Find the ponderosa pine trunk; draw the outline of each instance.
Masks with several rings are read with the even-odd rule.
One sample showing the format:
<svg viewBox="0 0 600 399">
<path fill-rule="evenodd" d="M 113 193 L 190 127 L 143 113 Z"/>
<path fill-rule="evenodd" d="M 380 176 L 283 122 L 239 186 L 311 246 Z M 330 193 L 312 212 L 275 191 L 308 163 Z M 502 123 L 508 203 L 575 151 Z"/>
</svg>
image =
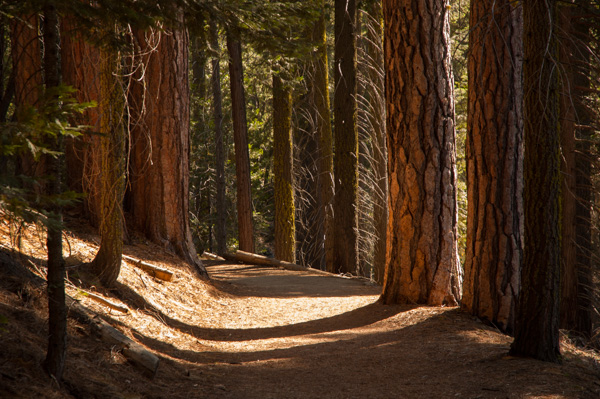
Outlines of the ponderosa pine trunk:
<svg viewBox="0 0 600 399">
<path fill-rule="evenodd" d="M 374 179 L 373 210 L 373 223 L 375 231 L 375 240 L 373 262 L 373 277 L 379 284 L 383 284 L 385 269 L 387 244 L 388 204 L 387 153 L 385 118 L 385 79 L 383 45 L 383 18 L 381 0 L 371 0 L 366 3 L 366 16 L 368 20 L 366 34 L 367 75 L 369 82 L 368 92 L 364 94 L 368 97 L 369 106 L 367 114 L 373 148 L 373 175 Z"/>
<path fill-rule="evenodd" d="M 558 45 L 555 34 L 557 19 L 557 0 L 531 0 L 522 3 L 524 19 L 524 62 L 523 67 L 524 101 L 524 143 L 525 147 L 524 168 L 524 256 L 521 278 L 521 286 L 515 324 L 515 338 L 510 351 L 512 355 L 532 357 L 541 360 L 553 362 L 560 362 L 559 331 L 560 277 L 561 254 L 560 213 L 561 192 L 559 112 L 559 72 L 556 65 L 558 58 Z"/>
<path fill-rule="evenodd" d="M 165 32 L 158 28 L 135 32 L 137 43 L 142 53 L 144 80 L 133 85 L 131 91 L 132 122 L 131 175 L 131 212 L 136 226 L 152 241 L 172 250 L 188 262 L 203 278 L 208 276 L 195 250 L 189 224 L 189 147 L 190 135 L 189 116 L 190 110 L 188 72 L 188 34 L 184 28 L 163 27 Z"/>
<path fill-rule="evenodd" d="M 334 253 L 333 270 L 337 272 L 357 274 L 359 266 L 358 241 L 358 140 L 356 92 L 357 88 L 356 71 L 357 50 L 356 43 L 356 16 L 357 9 L 355 0 L 335 0 L 335 21 L 334 26 L 335 38 L 334 61 L 334 80 L 335 84 L 334 101 L 334 130 L 335 148 L 334 159 L 335 189 L 333 209 L 334 231 Z"/>
<path fill-rule="evenodd" d="M 523 246 L 523 174 L 522 61 L 522 10 L 520 5 L 507 0 L 472 0 L 470 11 L 470 49 L 468 61 L 469 80 L 467 137 L 466 142 L 468 207 L 464 289 L 461 306 L 472 314 L 486 320 L 508 334 L 513 331 L 516 303 L 520 286 L 520 276 Z"/>
<path fill-rule="evenodd" d="M 457 251 L 457 216 L 453 82 L 451 64 L 448 2 L 443 0 L 415 0 L 411 1 L 387 0 L 384 4 L 386 91 L 389 200 L 389 215 L 386 271 L 382 296 L 384 303 L 421 303 L 433 305 L 457 305 L 460 299 L 461 279 Z"/>
<path fill-rule="evenodd" d="M 273 156 L 275 211 L 275 258 L 290 262 L 295 264 L 295 217 L 293 171 L 293 145 L 291 124 L 292 112 L 292 89 L 284 83 L 280 77 L 274 74 L 273 79 Z"/>
<path fill-rule="evenodd" d="M 47 231 L 47 250 L 48 256 L 47 269 L 48 319 L 48 346 L 44 366 L 49 375 L 57 381 L 61 380 L 64 369 L 67 351 L 67 311 L 65 301 L 65 270 L 62 249 L 62 211 L 59 203 L 54 203 L 49 210 L 51 214 Z M 46 89 L 54 89 L 61 84 L 61 75 L 59 59 L 60 42 L 58 12 L 53 5 L 46 5 L 43 10 L 44 20 L 43 30 L 44 52 L 43 62 L 44 68 L 44 78 Z M 49 182 L 46 188 L 48 195 L 55 196 L 61 193 L 63 163 L 62 156 L 48 157 L 48 172 L 53 178 Z M 59 136 L 50 148 L 55 151 L 62 152 L 62 141 Z"/>
<path fill-rule="evenodd" d="M 589 1 L 579 2 L 580 9 L 568 3 L 560 6 L 559 24 L 561 34 L 559 50 L 562 70 L 561 117 L 560 122 L 562 166 L 563 170 L 561 235 L 562 241 L 561 295 L 560 328 L 568 330 L 589 338 L 592 333 L 592 309 L 591 305 L 592 267 L 591 219 L 593 198 L 591 176 L 592 157 L 590 153 L 590 111 L 585 103 L 585 98 L 590 89 L 590 81 L 588 77 L 590 29 L 585 16 L 585 6 L 589 6 Z"/>
<path fill-rule="evenodd" d="M 14 86 L 14 99 L 16 120 L 20 120 L 21 111 L 30 107 L 36 107 L 40 98 L 43 83 L 42 64 L 41 58 L 42 54 L 38 31 L 39 14 L 30 14 L 11 19 L 11 53 L 13 66 Z M 41 177 L 45 172 L 45 156 L 36 162 L 31 155 L 26 154 L 21 156 L 18 162 L 19 173 L 33 177 Z"/>
<path fill-rule="evenodd" d="M 331 272 L 335 272 L 334 261 L 334 245 L 333 210 L 334 188 L 333 165 L 333 139 L 332 134 L 329 89 L 325 13 L 325 4 L 322 0 L 320 14 L 313 27 L 311 41 L 315 47 L 311 63 L 310 84 L 310 101 L 314 109 L 314 118 L 316 125 L 316 131 L 318 151 L 317 170 L 317 180 L 323 227 L 323 246 L 325 254 L 325 269 Z"/>
<path fill-rule="evenodd" d="M 237 202 L 238 226 L 239 250 L 254 253 L 254 240 L 252 216 L 253 212 L 251 196 L 250 166 L 249 155 L 245 97 L 243 78 L 242 49 L 240 39 L 232 32 L 227 33 L 227 45 L 229 56 L 229 70 L 232 105 L 232 113 L 236 168 Z"/>
<path fill-rule="evenodd" d="M 212 17 L 209 24 L 210 44 L 214 53 L 211 63 L 212 65 L 211 84 L 213 100 L 213 121 L 215 129 L 215 148 L 216 192 L 216 204 L 217 218 L 215 226 L 215 235 L 217 246 L 217 254 L 224 254 L 227 249 L 226 243 L 227 239 L 226 228 L 226 220 L 227 216 L 226 203 L 225 162 L 225 154 L 223 126 L 222 96 L 220 70 L 218 30 L 217 23 Z"/>
<path fill-rule="evenodd" d="M 67 170 L 66 183 L 71 190 L 85 194 L 83 206 L 83 210 L 93 226 L 99 227 L 101 223 L 100 189 L 101 185 L 99 178 L 101 174 L 101 137 L 95 133 L 100 131 L 99 107 L 89 107 L 78 118 L 74 123 L 88 126 L 91 131 L 76 138 L 66 138 L 65 143 L 65 158 Z M 74 16 L 65 16 L 61 21 L 61 62 L 63 82 L 77 90 L 73 95 L 78 102 L 99 101 L 100 91 L 100 75 L 99 67 L 101 60 L 100 50 L 86 41 Z"/>
<path fill-rule="evenodd" d="M 125 149 L 126 139 L 124 127 L 125 120 L 124 109 L 124 95 L 119 76 L 119 60 L 117 51 L 108 49 L 103 51 L 99 67 L 100 91 L 99 105 L 100 117 L 100 133 L 104 135 L 99 138 L 100 151 L 99 200 L 100 207 L 99 211 L 100 221 L 99 228 L 101 236 L 101 240 L 99 249 L 91 264 L 92 269 L 104 286 L 111 287 L 117 280 L 121 268 L 123 245 L 123 197 L 125 189 Z"/>
</svg>

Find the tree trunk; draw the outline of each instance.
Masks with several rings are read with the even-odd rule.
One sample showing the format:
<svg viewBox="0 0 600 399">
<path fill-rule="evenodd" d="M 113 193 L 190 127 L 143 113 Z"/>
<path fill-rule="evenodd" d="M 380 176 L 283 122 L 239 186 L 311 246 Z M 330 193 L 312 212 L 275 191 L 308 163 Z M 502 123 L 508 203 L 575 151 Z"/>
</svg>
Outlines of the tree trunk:
<svg viewBox="0 0 600 399">
<path fill-rule="evenodd" d="M 41 57 L 42 55 L 38 31 L 38 21 L 39 17 L 36 13 L 11 19 L 11 52 L 13 65 L 14 87 L 14 99 L 16 120 L 20 119 L 20 113 L 30 107 L 36 107 L 40 98 L 43 82 Z M 17 161 L 18 173 L 33 177 L 40 177 L 46 173 L 45 169 L 46 157 L 42 157 L 37 163 L 30 154 L 25 154 Z"/>
<path fill-rule="evenodd" d="M 314 23 L 311 34 L 311 42 L 316 48 L 313 54 L 307 79 L 309 87 L 310 104 L 313 108 L 317 147 L 317 181 L 320 210 L 323 234 L 317 238 L 323 244 L 325 268 L 330 271 L 334 272 L 334 254 L 333 208 L 334 190 L 333 167 L 333 143 L 331 123 L 327 53 L 325 12 L 325 1 L 321 0 L 320 4 L 321 8 L 319 17 Z M 322 265 L 310 265 L 316 267 Z"/>
<path fill-rule="evenodd" d="M 220 255 L 227 251 L 226 221 L 227 215 L 225 206 L 226 202 L 225 163 L 224 132 L 222 128 L 223 122 L 222 99 L 221 83 L 218 50 L 219 52 L 218 28 L 215 20 L 211 18 L 210 23 L 210 40 L 212 49 L 215 53 L 212 60 L 212 68 L 211 83 L 213 98 L 213 118 L 215 129 L 215 136 L 216 190 L 216 209 L 217 213 L 216 230 L 217 253 Z"/>
<path fill-rule="evenodd" d="M 453 83 L 450 59 L 449 12 L 448 2 L 441 0 L 430 1 L 415 0 L 410 3 L 398 0 L 384 1 L 385 35 L 385 49 L 389 199 L 388 241 L 386 271 L 382 296 L 384 303 L 426 303 L 432 305 L 456 305 L 460 299 L 461 279 L 457 251 L 457 219 Z"/>
<path fill-rule="evenodd" d="M 131 130 L 132 142 L 131 210 L 134 223 L 149 239 L 174 251 L 192 265 L 201 276 L 208 276 L 193 245 L 189 222 L 189 144 L 190 136 L 189 113 L 188 50 L 188 36 L 185 29 L 167 29 L 163 34 L 158 27 L 145 32 L 137 31 L 136 36 L 137 42 L 143 52 L 144 82 L 139 82 L 132 87 L 133 126 Z"/>
<path fill-rule="evenodd" d="M 592 334 L 591 303 L 592 266 L 591 221 L 591 206 L 593 199 L 591 177 L 592 158 L 590 152 L 590 112 L 585 103 L 585 97 L 590 88 L 590 83 L 586 69 L 589 64 L 588 48 L 590 37 L 589 28 L 582 9 L 566 4 L 560 7 L 559 23 L 561 35 L 561 44 L 559 48 L 562 69 L 561 118 L 560 123 L 563 185 L 562 190 L 563 195 L 561 228 L 562 244 L 561 294 L 560 327 L 577 333 L 589 338 Z M 585 5 L 590 5 L 586 0 Z"/>
<path fill-rule="evenodd" d="M 236 166 L 237 198 L 239 249 L 248 252 L 254 252 L 254 243 L 252 217 L 252 210 L 249 154 L 248 145 L 245 96 L 243 81 L 243 71 L 241 41 L 230 31 L 227 35 L 227 46 L 229 54 L 229 67 L 233 125 Z"/>
<path fill-rule="evenodd" d="M 47 355 L 44 361 L 44 366 L 47 372 L 58 381 L 61 380 L 65 364 L 67 344 L 67 311 L 65 303 L 65 287 L 64 283 L 65 273 L 64 262 L 62 252 L 62 212 L 59 204 L 55 203 L 49 210 L 51 214 L 47 232 L 48 269 L 47 274 L 47 285 L 49 318 L 48 322 L 49 334 Z M 44 24 L 43 28 L 45 85 L 47 89 L 54 88 L 61 84 L 61 74 L 59 60 L 60 43 L 58 14 L 54 6 L 47 4 L 44 8 Z M 53 178 L 47 186 L 47 191 L 50 196 L 61 194 L 62 172 L 62 157 L 48 157 L 48 172 Z M 51 148 L 56 151 L 62 151 L 61 139 L 60 136 Z"/>
<path fill-rule="evenodd" d="M 558 55 L 558 47 L 554 31 L 556 26 L 556 0 L 532 0 L 523 3 L 524 27 L 524 64 L 523 71 L 524 93 L 524 141 L 525 145 L 524 172 L 524 257 L 522 273 L 522 286 L 519 298 L 515 328 L 515 339 L 511 348 L 511 354 L 530 357 L 553 362 L 560 362 L 559 329 L 560 264 L 561 260 L 560 212 L 561 189 L 559 138 L 559 78 L 556 62 Z"/>
<path fill-rule="evenodd" d="M 110 49 L 104 51 L 101 58 L 100 71 L 100 85 L 101 89 L 99 102 L 100 118 L 100 133 L 105 135 L 99 139 L 101 150 L 99 184 L 100 182 L 99 203 L 101 241 L 99 250 L 91 264 L 92 268 L 104 286 L 110 287 L 116 282 L 120 272 L 123 246 L 123 222 L 122 218 L 123 206 L 123 198 L 125 187 L 125 162 L 124 95 L 120 80 L 115 75 L 120 76 L 118 67 L 119 63 L 118 53 Z"/>
<path fill-rule="evenodd" d="M 334 70 L 335 91 L 334 96 L 334 120 L 335 152 L 334 159 L 335 181 L 334 210 L 334 255 L 333 270 L 337 272 L 357 274 L 359 265 L 358 252 L 358 143 L 356 89 L 356 0 L 335 0 L 335 20 L 334 29 L 335 33 Z"/>
<path fill-rule="evenodd" d="M 101 137 L 93 133 L 100 132 L 100 116 L 98 107 L 92 107 L 85 110 L 75 123 L 89 126 L 92 134 L 85 134 L 80 137 L 66 139 L 65 157 L 67 169 L 67 184 L 71 190 L 85 194 L 83 210 L 93 226 L 99 227 L 101 222 L 101 210 L 100 183 L 102 151 Z M 101 60 L 100 50 L 86 42 L 74 17 L 68 16 L 61 20 L 61 62 L 63 79 L 64 83 L 76 89 L 74 96 L 78 102 L 99 101 L 100 87 L 100 74 L 99 67 Z"/>
<path fill-rule="evenodd" d="M 291 131 L 292 103 L 291 88 L 285 85 L 279 76 L 273 74 L 273 120 L 274 184 L 275 206 L 275 257 L 282 260 L 295 263 L 295 217 L 293 171 L 293 144 Z"/>
<path fill-rule="evenodd" d="M 467 162 L 468 209 L 464 291 L 462 301 L 462 307 L 472 314 L 486 320 L 505 332 L 510 333 L 514 330 L 515 309 L 520 285 L 520 274 L 523 246 L 523 213 L 522 192 L 523 188 L 522 101 L 522 9 L 508 0 L 499 3 L 493 0 L 478 1 L 472 0 L 470 14 L 470 49 L 468 61 L 469 83 L 468 123 L 466 144 Z"/>
<path fill-rule="evenodd" d="M 388 193 L 386 136 L 385 121 L 385 81 L 383 41 L 383 20 L 381 1 L 377 0 L 371 0 L 366 3 L 366 17 L 368 21 L 366 25 L 366 36 L 367 76 L 370 83 L 366 94 L 369 104 L 367 115 L 369 122 L 369 128 L 373 145 L 373 156 L 374 192 L 372 196 L 373 200 L 373 223 L 375 230 L 375 240 L 373 262 L 373 278 L 382 285 L 384 279 L 387 243 L 386 237 L 388 218 Z"/>
</svg>

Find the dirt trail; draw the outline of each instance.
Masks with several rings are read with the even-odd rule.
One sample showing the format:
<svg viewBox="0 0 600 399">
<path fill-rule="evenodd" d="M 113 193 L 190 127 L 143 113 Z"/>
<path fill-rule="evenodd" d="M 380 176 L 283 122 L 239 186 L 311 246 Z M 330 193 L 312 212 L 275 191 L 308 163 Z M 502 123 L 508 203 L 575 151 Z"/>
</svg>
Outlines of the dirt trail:
<svg viewBox="0 0 600 399">
<path fill-rule="evenodd" d="M 233 327 L 217 329 L 210 334 L 217 350 L 193 354 L 187 360 L 195 364 L 195 371 L 202 374 L 204 394 L 209 397 L 242 398 L 514 398 L 529 397 L 600 398 L 600 379 L 576 361 L 567 360 L 562 366 L 506 356 L 511 339 L 453 308 L 398 306 L 385 306 L 378 303 L 379 287 L 367 285 L 360 281 L 254 266 L 225 264 L 208 266 L 209 272 L 220 288 L 233 294 L 229 312 Z"/>
<path fill-rule="evenodd" d="M 59 387 L 48 378 L 41 366 L 47 343 L 47 316 L 45 285 L 40 283 L 39 271 L 43 269 L 45 250 L 35 230 L 31 229 L 23 246 L 26 267 L 19 276 L 39 274 L 33 280 L 20 281 L 20 277 L 3 277 L 4 267 L 0 267 L 0 314 L 6 321 L 0 325 L 0 398 L 94 398 L 98 399 L 207 398 L 600 398 L 600 356 L 563 343 L 564 365 L 557 365 L 506 357 L 512 339 L 454 308 L 403 306 L 384 306 L 378 302 L 380 288 L 362 281 L 266 267 L 206 261 L 211 280 L 209 284 L 194 277 L 182 261 L 161 249 L 140 241 L 125 248 L 127 254 L 175 271 L 175 278 L 170 283 L 154 279 L 127 262 L 123 263 L 118 284 L 114 289 L 86 288 L 130 308 L 127 314 L 112 311 L 69 286 L 67 292 L 89 309 L 160 357 L 161 362 L 156 375 L 150 378 L 130 364 L 118 349 L 94 336 L 86 324 L 69 318 L 69 346 L 63 383 Z M 83 261 L 90 261 L 96 252 L 98 239 L 94 234 L 70 234 L 68 251 Z M 9 247 L 8 234 L 1 230 L 0 243 Z"/>
</svg>

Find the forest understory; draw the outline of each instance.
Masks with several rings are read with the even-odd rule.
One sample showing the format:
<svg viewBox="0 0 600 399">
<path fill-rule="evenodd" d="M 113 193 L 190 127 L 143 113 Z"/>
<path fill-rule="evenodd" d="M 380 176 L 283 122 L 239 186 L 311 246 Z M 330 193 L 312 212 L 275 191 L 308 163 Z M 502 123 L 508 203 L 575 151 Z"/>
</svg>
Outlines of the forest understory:
<svg viewBox="0 0 600 399">
<path fill-rule="evenodd" d="M 67 366 L 60 386 L 47 377 L 41 366 L 47 345 L 47 300 L 44 280 L 46 252 L 42 231 L 30 226 L 21 231 L 20 240 L 5 220 L 1 222 L 0 313 L 0 397 L 7 398 L 365 398 L 600 398 L 600 353 L 577 346 L 561 333 L 562 365 L 507 356 L 512 338 L 453 307 L 386 306 L 379 303 L 380 287 L 365 280 L 218 261 L 204 261 L 211 278 L 210 282 L 199 280 L 177 256 L 135 237 L 124 249 L 126 255 L 175 272 L 170 283 L 153 277 L 125 260 L 115 289 L 78 286 L 77 264 L 93 259 L 100 239 L 87 225 L 70 220 L 64 247 L 69 278 L 67 294 L 161 359 L 154 377 L 128 361 L 118 346 L 107 344 L 92 333 L 90 326 L 69 316 Z M 84 290 L 128 308 L 128 313 L 118 312 L 92 299 Z M 18 247 L 20 254 L 9 250 Z"/>
</svg>

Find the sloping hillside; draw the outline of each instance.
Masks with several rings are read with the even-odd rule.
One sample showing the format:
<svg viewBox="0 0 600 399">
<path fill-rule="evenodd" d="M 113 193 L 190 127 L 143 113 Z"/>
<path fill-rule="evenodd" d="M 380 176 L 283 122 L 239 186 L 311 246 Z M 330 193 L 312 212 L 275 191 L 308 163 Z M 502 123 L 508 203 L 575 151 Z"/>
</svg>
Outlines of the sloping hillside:
<svg viewBox="0 0 600 399">
<path fill-rule="evenodd" d="M 64 252 L 70 256 L 68 295 L 161 359 L 155 376 L 128 361 L 119 347 L 99 339 L 88 323 L 69 318 L 69 349 L 64 380 L 60 387 L 45 375 L 40 365 L 45 355 L 47 324 L 44 278 L 43 234 L 31 226 L 22 232 L 19 256 L 5 248 L 18 247 L 15 234 L 5 222 L 1 226 L 0 313 L 5 319 L 0 334 L 0 397 L 15 398 L 211 398 L 450 398 L 600 398 L 600 355 L 579 349 L 563 341 L 564 365 L 556 365 L 505 356 L 512 340 L 454 308 L 387 306 L 377 303 L 379 288 L 361 281 L 265 267 L 206 261 L 212 280 L 208 283 L 197 279 L 187 266 L 171 254 L 138 238 L 124 249 L 129 256 L 175 272 L 170 283 L 152 277 L 129 261 L 124 262 L 118 286 L 110 291 L 93 286 L 82 288 L 130 310 L 126 313 L 116 311 L 84 294 L 80 286 L 77 263 L 91 260 L 97 248 L 98 237 L 72 222 L 72 231 L 68 233 Z"/>
</svg>

